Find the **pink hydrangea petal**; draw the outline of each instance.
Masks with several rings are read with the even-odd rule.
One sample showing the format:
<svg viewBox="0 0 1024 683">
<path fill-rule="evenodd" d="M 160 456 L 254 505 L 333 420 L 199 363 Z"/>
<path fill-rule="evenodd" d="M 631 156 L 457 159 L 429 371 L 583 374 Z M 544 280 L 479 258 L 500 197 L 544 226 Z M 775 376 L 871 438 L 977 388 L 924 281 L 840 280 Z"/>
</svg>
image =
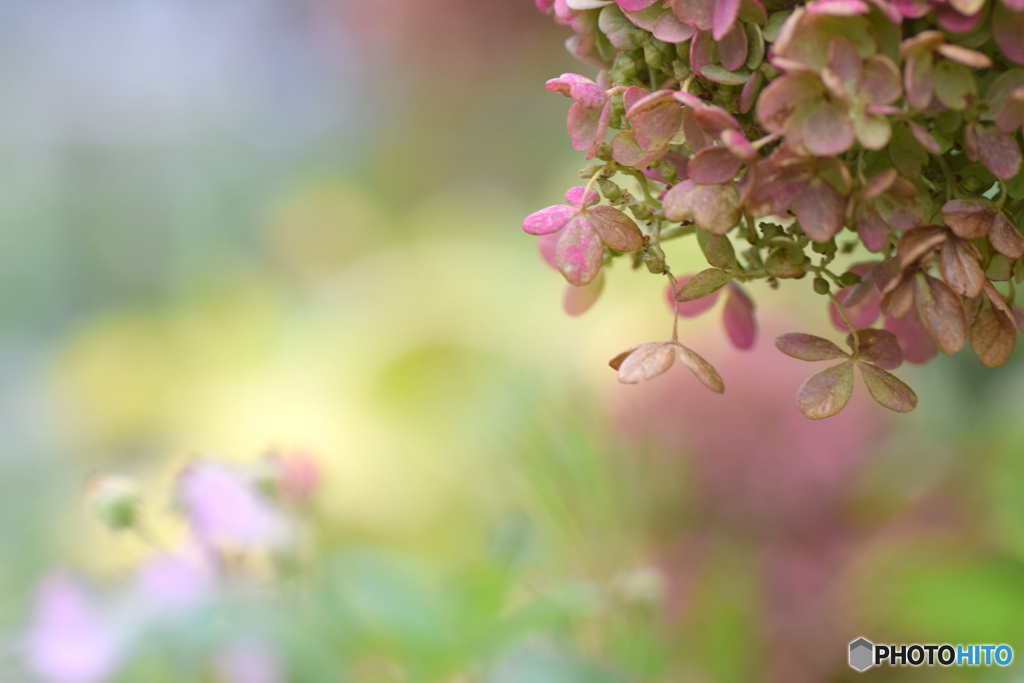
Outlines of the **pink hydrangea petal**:
<svg viewBox="0 0 1024 683">
<path fill-rule="evenodd" d="M 718 45 L 719 60 L 723 67 L 730 71 L 735 71 L 746 64 L 748 53 L 748 41 L 747 34 L 742 25 L 737 24 L 720 39 Z"/>
<path fill-rule="evenodd" d="M 558 270 L 555 254 L 556 246 L 561 236 L 558 232 L 541 236 L 538 240 L 538 249 L 545 262 L 553 269 Z"/>
<path fill-rule="evenodd" d="M 750 112 L 756 102 L 765 78 L 762 72 L 758 70 L 745 83 L 741 92 L 740 103 L 740 112 L 745 114 Z"/>
<path fill-rule="evenodd" d="M 673 0 L 672 5 L 672 10 L 680 21 L 703 31 L 712 29 L 715 0 Z"/>
<path fill-rule="evenodd" d="M 578 215 L 572 219 L 561 233 L 555 251 L 555 258 L 558 269 L 570 284 L 580 287 L 589 283 L 599 274 L 604 258 L 604 246 L 599 236 L 584 218 Z"/>
<path fill-rule="evenodd" d="M 642 149 L 636 142 L 632 131 L 627 131 L 618 132 L 611 140 L 612 158 L 616 163 L 634 168 L 645 168 L 662 154 L 662 150 L 655 150 L 651 152 Z"/>
<path fill-rule="evenodd" d="M 651 29 L 651 31 L 656 38 L 665 42 L 675 44 L 682 43 L 692 38 L 695 33 L 696 29 L 689 25 L 680 22 L 676 16 L 670 11 L 666 11 L 660 16 Z"/>
<path fill-rule="evenodd" d="M 884 222 L 873 204 L 862 204 L 855 210 L 855 228 L 865 248 L 874 253 L 882 251 L 888 242 L 888 225 Z"/>
<path fill-rule="evenodd" d="M 885 105 L 894 102 L 902 95 L 899 70 L 891 60 L 884 56 L 875 55 L 865 61 L 863 71 L 858 86 L 858 92 L 867 95 L 872 105 Z"/>
<path fill-rule="evenodd" d="M 978 126 L 974 132 L 979 154 L 984 164 L 999 179 L 1004 180 L 1014 177 L 1021 168 L 1022 158 L 1020 147 L 1015 137 L 1001 132 L 996 127 L 984 126 Z"/>
<path fill-rule="evenodd" d="M 855 298 L 860 284 L 840 289 L 836 294 L 837 299 L 843 304 L 846 313 L 854 327 L 858 329 L 870 327 L 879 318 L 880 310 L 881 294 L 873 283 L 868 282 L 863 286 L 870 289 L 869 293 L 856 303 L 846 303 Z M 829 301 L 828 307 L 830 319 L 835 328 L 841 331 L 850 331 L 834 303 Z"/>
<path fill-rule="evenodd" d="M 822 14 L 831 16 L 846 17 L 862 15 L 868 13 L 870 9 L 867 3 L 862 0 L 821 0 L 808 5 L 808 10 L 811 14 Z"/>
<path fill-rule="evenodd" d="M 832 238 L 843 226 L 846 212 L 846 198 L 840 194 L 827 182 L 816 179 L 801 192 L 795 203 L 796 214 L 801 227 L 812 240 L 819 242 L 825 242 Z"/>
<path fill-rule="evenodd" d="M 714 138 L 705 131 L 698 120 L 694 109 L 687 108 L 683 110 L 682 121 L 682 127 L 686 140 L 687 144 L 693 152 L 697 152 L 714 144 Z"/>
<path fill-rule="evenodd" d="M 721 183 L 734 179 L 742 164 L 741 160 L 725 147 L 708 147 L 697 153 L 690 161 L 688 168 L 689 177 L 698 183 L 708 185 Z"/>
<path fill-rule="evenodd" d="M 735 27 L 736 18 L 741 4 L 740 0 L 715 0 L 712 18 L 713 37 L 717 41 L 721 41 L 723 37 Z"/>
<path fill-rule="evenodd" d="M 927 330 L 921 323 L 913 309 L 901 318 L 886 317 L 884 328 L 895 335 L 903 351 L 904 361 L 917 364 L 925 363 L 936 355 L 938 351 L 938 347 Z"/>
<path fill-rule="evenodd" d="M 929 152 L 933 154 L 941 154 L 941 149 L 938 143 L 931 134 L 926 131 L 921 125 L 913 121 L 908 121 L 911 132 L 917 141 Z"/>
<path fill-rule="evenodd" d="M 922 17 L 932 10 L 932 3 L 928 0 L 892 0 L 893 4 L 902 16 L 906 18 L 914 19 Z"/>
<path fill-rule="evenodd" d="M 848 90 L 853 91 L 861 77 L 863 64 L 860 56 L 853 45 L 845 38 L 840 36 L 832 39 L 828 49 L 828 67 L 842 82 Z"/>
<path fill-rule="evenodd" d="M 638 11 L 643 10 L 655 4 L 658 0 L 615 0 L 616 4 L 623 10 L 628 11 Z"/>
<path fill-rule="evenodd" d="M 523 223 L 523 230 L 529 234 L 541 236 L 560 231 L 577 212 L 574 207 L 563 205 L 554 205 L 541 210 L 527 216 Z"/>
<path fill-rule="evenodd" d="M 691 41 L 689 54 L 691 66 L 699 75 L 704 67 L 714 64 L 715 58 L 716 46 L 709 30 L 698 30 Z"/>
<path fill-rule="evenodd" d="M 653 151 L 665 147 L 668 143 L 678 132 L 682 123 L 683 115 L 682 109 L 674 100 L 670 100 L 645 109 L 642 101 L 633 108 L 630 115 L 633 135 L 635 140 L 640 147 L 646 151 Z M 656 97 L 656 93 L 648 97 Z M 634 115 L 638 109 L 643 109 Z"/>
<path fill-rule="evenodd" d="M 907 98 L 913 108 L 923 110 L 929 106 L 934 88 L 933 63 L 932 54 L 914 54 L 909 56 L 906 61 L 904 71 L 904 84 Z"/>
<path fill-rule="evenodd" d="M 119 638 L 78 582 L 68 575 L 56 574 L 44 578 L 37 587 L 31 624 L 25 640 L 25 652 L 29 667 L 43 680 L 53 683 L 97 683 L 110 679 L 119 664 L 121 657 Z"/>
<path fill-rule="evenodd" d="M 586 189 L 586 186 L 575 186 L 566 191 L 565 196 L 566 202 L 576 207 L 580 207 L 583 202 L 583 194 Z M 587 196 L 586 206 L 588 207 L 597 204 L 600 200 L 600 196 L 595 190 L 591 190 Z"/>
<path fill-rule="evenodd" d="M 753 347 L 756 337 L 756 320 L 754 316 L 754 303 L 742 288 L 734 282 L 730 282 L 727 286 L 728 291 L 725 305 L 723 311 L 723 321 L 727 334 L 735 347 L 741 350 L 747 350 Z"/>
<path fill-rule="evenodd" d="M 847 114 L 846 107 L 841 102 L 821 100 L 808 106 L 799 118 L 795 116 L 788 127 L 800 140 L 808 152 L 814 155 L 823 157 L 834 156 L 846 151 L 853 144 L 855 137 L 855 129 Z"/>
<path fill-rule="evenodd" d="M 632 11 L 623 10 L 631 22 L 636 26 L 647 31 L 653 32 L 655 26 L 663 14 L 663 10 L 659 7 L 652 6 L 644 10 Z"/>
<path fill-rule="evenodd" d="M 983 11 L 971 16 L 962 14 L 946 4 L 941 4 L 936 7 L 936 18 L 941 27 L 953 33 L 965 33 L 974 30 L 980 23 L 984 15 Z M 997 10 L 1001 4 L 996 3 Z"/>
<path fill-rule="evenodd" d="M 790 75 L 776 78 L 762 92 L 756 107 L 757 117 L 769 132 L 779 134 L 784 133 L 787 125 L 793 117 L 794 109 L 807 102 L 811 102 L 820 97 L 821 87 L 815 78 L 801 75 Z"/>
<path fill-rule="evenodd" d="M 605 277 L 603 271 L 587 285 L 580 287 L 567 284 L 563 299 L 563 309 L 567 315 L 574 317 L 580 316 L 590 309 L 599 299 L 605 285 Z"/>
<path fill-rule="evenodd" d="M 624 111 L 629 112 L 639 102 L 651 94 L 650 91 L 638 86 L 629 86 L 623 93 L 623 101 Z"/>
<path fill-rule="evenodd" d="M 716 290 L 712 293 L 702 298 L 685 302 L 677 302 L 675 298 L 675 293 L 691 280 L 694 275 L 687 275 L 676 278 L 676 289 L 669 284 L 666 289 L 666 300 L 670 308 L 675 307 L 681 317 L 691 318 L 699 316 L 714 306 L 718 299 L 721 290 Z"/>
<path fill-rule="evenodd" d="M 567 130 L 572 141 L 573 148 L 577 151 L 587 151 L 595 144 L 598 131 L 600 126 L 601 110 L 587 108 L 578 103 L 571 105 L 567 120 Z"/>
<path fill-rule="evenodd" d="M 747 138 L 741 132 L 734 130 L 724 130 L 721 135 L 721 141 L 735 156 L 745 161 L 751 161 L 757 158 L 757 151 Z"/>
<path fill-rule="evenodd" d="M 591 80 L 578 74 L 567 73 L 558 78 L 547 81 L 546 86 L 548 90 L 560 93 L 571 98 L 577 103 L 584 107 L 591 109 L 599 109 L 604 105 L 607 94 Z"/>
</svg>

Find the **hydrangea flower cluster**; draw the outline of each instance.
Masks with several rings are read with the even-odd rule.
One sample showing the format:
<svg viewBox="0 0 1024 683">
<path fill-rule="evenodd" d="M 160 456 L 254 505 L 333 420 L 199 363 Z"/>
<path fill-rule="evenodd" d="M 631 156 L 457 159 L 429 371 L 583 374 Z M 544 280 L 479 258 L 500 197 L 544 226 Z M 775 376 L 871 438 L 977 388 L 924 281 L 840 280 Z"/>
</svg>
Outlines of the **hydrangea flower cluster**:
<svg viewBox="0 0 1024 683">
<path fill-rule="evenodd" d="M 547 88 L 572 100 L 566 125 L 573 146 L 592 162 L 580 172 L 587 185 L 569 190 L 565 205 L 548 207 L 525 218 L 524 231 L 540 237 L 542 254 L 569 282 L 565 310 L 577 316 L 598 299 L 607 267 L 621 259 L 669 279 L 668 298 L 676 313 L 671 341 L 637 346 L 611 360 L 622 382 L 634 382 L 663 373 L 679 358 L 713 391 L 723 391 L 723 381 L 708 363 L 678 342 L 677 319 L 709 309 L 720 290 L 728 292 L 724 321 L 731 340 L 741 350 L 754 344 L 754 303 L 741 283 L 765 279 L 773 289 L 784 280 L 810 279 L 815 292 L 827 298 L 831 320 L 848 335 L 850 354 L 820 337 L 787 334 L 775 342 L 782 352 L 804 360 L 847 359 L 808 380 L 799 391 L 797 406 L 812 420 L 833 416 L 847 403 L 857 366 L 872 396 L 883 406 L 904 413 L 917 405 L 913 391 L 889 373 L 905 360 L 917 363 L 970 346 L 985 366 L 996 367 L 1009 360 L 1023 316 L 1015 301 L 1015 287 L 1024 277 L 1024 176 L 1019 136 L 1024 123 L 1024 0 L 535 0 L 538 8 L 575 32 L 566 45 L 573 55 L 599 69 L 596 80 L 570 73 L 548 81 Z M 710 267 L 693 275 L 673 275 L 661 243 L 694 235 Z"/>
</svg>

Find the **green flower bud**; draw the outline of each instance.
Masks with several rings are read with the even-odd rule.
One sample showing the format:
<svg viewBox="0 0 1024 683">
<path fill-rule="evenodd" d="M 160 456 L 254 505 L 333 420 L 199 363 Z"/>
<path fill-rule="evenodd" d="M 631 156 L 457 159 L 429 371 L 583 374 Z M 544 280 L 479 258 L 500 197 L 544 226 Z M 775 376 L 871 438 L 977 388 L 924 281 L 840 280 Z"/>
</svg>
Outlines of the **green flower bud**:
<svg viewBox="0 0 1024 683">
<path fill-rule="evenodd" d="M 605 178 L 599 178 L 598 183 L 602 195 L 610 201 L 615 201 L 621 197 L 621 188 L 615 183 L 609 179 Z"/>
<path fill-rule="evenodd" d="M 855 273 L 848 271 L 842 274 L 839 279 L 841 283 L 845 286 L 851 286 L 857 284 L 861 281 L 861 277 Z"/>
<path fill-rule="evenodd" d="M 637 220 L 647 220 L 651 218 L 652 214 L 650 207 L 642 202 L 635 201 L 628 204 L 628 207 Z"/>
<path fill-rule="evenodd" d="M 137 521 L 138 511 L 138 496 L 136 483 L 131 478 L 121 475 L 108 475 L 100 478 L 91 485 L 87 494 L 87 501 L 99 520 L 112 530 L 121 530 L 133 527 Z"/>
<path fill-rule="evenodd" d="M 827 295 L 830 290 L 830 286 L 827 280 L 820 276 L 814 278 L 813 287 L 815 292 L 820 295 Z"/>
<path fill-rule="evenodd" d="M 644 253 L 644 262 L 650 272 L 654 274 L 663 274 L 667 271 L 665 255 L 659 244 L 650 244 L 646 249 Z"/>
</svg>

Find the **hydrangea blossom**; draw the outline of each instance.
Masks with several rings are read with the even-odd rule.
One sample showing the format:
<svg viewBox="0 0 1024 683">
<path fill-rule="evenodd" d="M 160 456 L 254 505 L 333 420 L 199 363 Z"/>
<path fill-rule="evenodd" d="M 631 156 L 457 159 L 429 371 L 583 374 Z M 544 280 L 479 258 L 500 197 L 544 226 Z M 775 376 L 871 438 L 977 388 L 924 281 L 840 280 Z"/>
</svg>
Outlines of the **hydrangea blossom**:
<svg viewBox="0 0 1024 683">
<path fill-rule="evenodd" d="M 668 280 L 677 320 L 713 304 L 720 291 L 728 292 L 725 317 L 731 340 L 743 349 L 753 341 L 753 302 L 741 285 L 762 279 L 775 289 L 789 280 L 804 280 L 828 300 L 829 318 L 851 336 L 852 354 L 827 341 L 840 364 L 802 389 L 797 405 L 811 417 L 828 417 L 844 405 L 856 366 L 879 404 L 902 412 L 917 401 L 872 353 L 883 347 L 917 363 L 970 346 L 985 366 L 1001 366 L 1014 351 L 1017 329 L 1016 285 L 1024 280 L 1024 158 L 1020 146 L 1024 120 L 1024 67 L 1024 48 L 1024 0 L 819 0 L 764 3 L 754 0 L 539 0 L 536 6 L 576 32 L 567 44 L 573 54 L 598 68 L 595 75 L 563 74 L 547 87 L 572 99 L 567 122 L 572 145 L 592 162 L 580 172 L 587 188 L 573 188 L 567 205 L 550 207 L 527 217 L 523 229 L 542 238 L 542 250 L 570 284 L 565 310 L 581 314 L 613 280 L 603 274 L 622 257 Z M 622 382 L 656 377 L 681 358 L 716 392 L 722 384 L 679 343 L 676 326 L 671 341 L 642 344 L 612 360 Z M 661 242 L 694 236 L 710 267 L 689 279 L 674 276 Z M 780 349 L 801 358 L 793 338 L 780 339 Z M 859 247 L 875 257 L 865 261 Z"/>
</svg>

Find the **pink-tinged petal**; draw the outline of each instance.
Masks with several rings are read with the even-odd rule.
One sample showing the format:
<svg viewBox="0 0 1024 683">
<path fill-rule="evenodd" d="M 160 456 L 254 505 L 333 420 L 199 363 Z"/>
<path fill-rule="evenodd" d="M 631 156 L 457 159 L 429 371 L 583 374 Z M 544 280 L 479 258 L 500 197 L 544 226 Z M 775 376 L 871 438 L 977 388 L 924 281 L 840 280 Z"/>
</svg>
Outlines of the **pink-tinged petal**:
<svg viewBox="0 0 1024 683">
<path fill-rule="evenodd" d="M 724 36 L 734 28 L 737 16 L 740 6 L 740 0 L 715 0 L 712 21 L 713 36 L 716 41 L 721 41 Z"/>
<path fill-rule="evenodd" d="M 151 557 L 142 563 L 135 574 L 134 591 L 136 600 L 158 615 L 165 616 L 168 612 L 181 613 L 195 609 L 207 603 L 215 594 L 217 578 L 214 560 L 200 548 L 190 547 L 173 555 L 162 554 Z"/>
<path fill-rule="evenodd" d="M 601 239 L 588 222 L 580 216 L 575 216 L 561 233 L 555 252 L 555 258 L 558 269 L 570 284 L 580 286 L 590 283 L 599 273 L 603 264 L 605 250 Z"/>
<path fill-rule="evenodd" d="M 646 9 L 660 0 L 615 0 L 616 4 L 624 11 L 640 11 Z"/>
<path fill-rule="evenodd" d="M 78 582 L 69 576 L 57 574 L 44 578 L 37 586 L 33 607 L 32 621 L 25 642 L 25 652 L 29 668 L 42 680 L 52 683 L 97 683 L 110 679 L 120 662 L 121 656 L 119 638 Z"/>
<path fill-rule="evenodd" d="M 689 108 L 683 108 L 682 127 L 687 143 L 691 150 L 695 153 L 714 144 L 714 138 L 705 131 L 696 117 L 696 110 Z"/>
<path fill-rule="evenodd" d="M 747 350 L 753 347 L 756 337 L 756 320 L 754 316 L 754 303 L 740 285 L 732 281 L 727 287 L 727 296 L 725 306 L 723 310 L 723 321 L 727 334 L 735 347 L 741 350 Z"/>
<path fill-rule="evenodd" d="M 580 207 L 583 203 L 583 194 L 586 189 L 586 186 L 575 186 L 566 191 L 565 196 L 565 200 L 573 206 Z M 586 203 L 587 207 L 600 203 L 600 196 L 595 190 L 591 190 L 587 196 Z"/>
<path fill-rule="evenodd" d="M 890 226 L 898 230 L 906 231 L 921 226 L 924 220 L 925 209 L 917 189 L 912 183 L 904 178 L 898 178 L 889 191 L 876 199 L 874 205 L 882 219 Z"/>
<path fill-rule="evenodd" d="M 706 387 L 714 392 L 719 394 L 724 392 L 724 382 L 714 367 L 703 358 L 688 348 L 678 344 L 677 351 L 680 361 L 690 369 L 693 373 Z"/>
<path fill-rule="evenodd" d="M 633 11 L 623 10 L 625 14 L 634 25 L 646 31 L 653 32 L 655 26 L 663 14 L 665 13 L 660 6 L 652 6 L 643 10 Z"/>
<path fill-rule="evenodd" d="M 862 188 L 859 195 L 862 200 L 869 201 L 879 196 L 891 187 L 898 177 L 898 172 L 894 169 L 887 169 L 872 177 Z"/>
<path fill-rule="evenodd" d="M 858 92 L 867 96 L 872 105 L 887 105 L 897 100 L 902 95 L 899 69 L 887 56 L 875 55 L 865 61 L 863 70 L 858 87 Z"/>
<path fill-rule="evenodd" d="M 938 143 L 931 134 L 926 131 L 922 126 L 913 121 L 907 121 L 910 129 L 916 140 L 929 152 L 933 154 L 941 154 L 941 149 Z"/>
<path fill-rule="evenodd" d="M 853 286 L 840 289 L 836 294 L 837 299 L 843 304 L 844 310 L 852 325 L 858 329 L 870 327 L 879 317 L 881 296 L 877 288 L 870 280 Z M 829 314 L 831 322 L 840 332 L 849 330 L 839 311 L 833 302 L 829 302 Z M 857 296 L 866 291 L 865 295 Z"/>
<path fill-rule="evenodd" d="M 654 24 L 651 31 L 656 38 L 667 43 L 675 44 L 682 43 L 690 39 L 694 36 L 696 29 L 692 26 L 682 23 L 678 19 L 670 10 L 662 14 Z"/>
<path fill-rule="evenodd" d="M 699 75 L 703 68 L 715 63 L 716 46 L 710 32 L 706 30 L 698 30 L 691 41 L 689 54 L 691 66 Z"/>
<path fill-rule="evenodd" d="M 729 151 L 741 160 L 749 162 L 757 158 L 758 154 L 757 150 L 743 134 L 735 130 L 730 129 L 722 132 L 721 137 L 721 141 Z"/>
<path fill-rule="evenodd" d="M 563 297 L 563 308 L 566 314 L 573 317 L 578 317 L 587 311 L 597 302 L 603 290 L 606 278 L 603 271 L 587 285 L 579 287 L 568 284 Z"/>
<path fill-rule="evenodd" d="M 676 299 L 676 292 L 681 289 L 692 279 L 693 275 L 687 275 L 676 278 L 676 286 L 674 289 L 670 283 L 666 289 L 666 298 L 670 307 L 675 307 L 681 317 L 691 318 L 699 316 L 714 306 L 717 301 L 721 291 L 720 289 L 714 291 L 707 296 L 689 301 L 679 302 Z"/>
<path fill-rule="evenodd" d="M 281 513 L 264 498 L 240 471 L 223 464 L 207 461 L 197 461 L 186 467 L 179 476 L 177 484 L 177 495 L 186 517 L 196 538 L 206 546 L 257 547 L 280 547 L 288 540 L 288 527 Z"/>
<path fill-rule="evenodd" d="M 858 353 L 858 358 L 885 370 L 893 370 L 899 367 L 903 362 L 903 352 L 895 335 L 886 330 L 874 329 L 857 329 Z M 854 345 L 854 335 L 851 331 L 846 337 L 846 344 L 852 349 Z"/>
<path fill-rule="evenodd" d="M 642 234 L 635 222 L 619 209 L 611 206 L 595 206 L 583 212 L 583 216 L 598 234 L 603 242 L 609 247 L 619 252 L 632 252 L 643 248 L 645 242 Z"/>
<path fill-rule="evenodd" d="M 903 351 L 904 360 L 911 363 L 920 364 L 927 362 L 937 354 L 938 348 L 926 329 L 920 322 L 915 311 L 912 310 L 901 318 L 885 317 L 885 329 L 893 333 L 897 338 Z"/>
<path fill-rule="evenodd" d="M 776 338 L 775 345 L 782 353 L 794 358 L 806 361 L 818 361 L 842 358 L 847 358 L 848 354 L 831 341 L 818 336 L 802 333 L 787 333 Z"/>
<path fill-rule="evenodd" d="M 874 205 L 870 203 L 859 203 L 854 212 L 854 226 L 865 247 L 872 253 L 878 253 L 882 251 L 888 242 L 889 231 L 888 226 L 882 219 Z"/>
<path fill-rule="evenodd" d="M 861 0 L 823 0 L 810 4 L 807 8 L 810 13 L 842 17 L 847 17 L 863 15 L 868 13 L 870 9 L 868 5 Z"/>
<path fill-rule="evenodd" d="M 965 124 L 963 132 L 963 151 L 970 161 L 977 161 L 979 157 L 978 146 L 976 134 L 976 124 L 972 122 Z"/>
<path fill-rule="evenodd" d="M 547 235 L 561 230 L 577 212 L 574 207 L 563 205 L 558 205 L 545 208 L 530 215 L 523 222 L 524 231 L 533 235 Z"/>
<path fill-rule="evenodd" d="M 688 179 L 670 189 L 663 200 L 664 215 L 671 221 L 680 221 L 693 220 L 698 226 L 718 234 L 724 234 L 736 226 L 740 222 L 739 196 L 734 184 L 699 185 Z"/>
<path fill-rule="evenodd" d="M 855 138 L 865 148 L 871 150 L 880 150 L 887 146 L 892 136 L 892 129 L 889 117 L 869 114 L 855 117 L 854 124 Z"/>
<path fill-rule="evenodd" d="M 740 112 L 744 114 L 749 113 L 756 102 L 765 78 L 762 72 L 758 70 L 747 80 L 741 92 L 740 101 Z"/>
<path fill-rule="evenodd" d="M 918 398 L 911 388 L 887 371 L 878 367 L 864 363 L 857 363 L 871 397 L 880 405 L 896 412 L 904 413 L 912 411 L 916 407 Z"/>
<path fill-rule="evenodd" d="M 833 156 L 843 153 L 853 144 L 855 137 L 855 129 L 847 114 L 847 109 L 841 102 L 821 100 L 810 105 L 792 120 L 789 127 L 792 134 L 797 136 L 805 149 L 812 155 L 824 157 Z"/>
<path fill-rule="evenodd" d="M 710 135 L 717 137 L 726 130 L 739 130 L 741 127 L 737 120 L 729 113 L 720 107 L 709 105 L 705 105 L 694 110 L 694 115 L 700 127 Z"/>
<path fill-rule="evenodd" d="M 673 99 L 642 110 L 631 116 L 632 130 L 635 140 L 640 147 L 646 151 L 662 150 L 679 131 L 683 117 L 682 109 Z M 642 102 L 637 104 L 631 112 L 636 112 L 644 106 Z"/>
<path fill-rule="evenodd" d="M 707 185 L 722 183 L 734 179 L 742 164 L 741 160 L 734 155 L 730 150 L 724 147 L 708 147 L 697 153 L 690 161 L 688 168 L 689 177 L 696 183 Z"/>
<path fill-rule="evenodd" d="M 847 90 L 853 92 L 862 75 L 863 64 L 860 56 L 853 45 L 844 37 L 836 37 L 830 42 L 828 50 L 828 69 L 837 76 Z"/>
<path fill-rule="evenodd" d="M 804 233 L 813 240 L 819 242 L 827 242 L 843 227 L 845 219 L 847 199 L 839 193 L 828 183 L 815 178 L 800 194 L 795 203 L 795 207 L 797 218 Z"/>
<path fill-rule="evenodd" d="M 747 34 L 742 25 L 736 25 L 721 38 L 718 47 L 719 62 L 727 71 L 735 71 L 746 64 L 748 53 L 748 41 Z"/>
<path fill-rule="evenodd" d="M 933 69 L 933 56 L 929 53 L 923 54 L 912 54 L 906 59 L 904 74 L 904 85 L 907 99 L 913 108 L 921 110 L 927 109 L 931 101 L 934 88 Z"/>
<path fill-rule="evenodd" d="M 632 131 L 620 131 L 611 139 L 612 158 L 615 162 L 625 166 L 641 169 L 646 167 L 662 154 L 662 150 L 656 150 L 652 152 L 648 152 L 640 148 L 635 141 Z"/>
<path fill-rule="evenodd" d="M 992 64 L 991 58 L 984 54 L 952 43 L 943 43 L 937 47 L 938 53 L 949 59 L 971 68 L 978 69 L 990 68 Z"/>
<path fill-rule="evenodd" d="M 538 249 L 545 262 L 553 269 L 558 270 L 555 254 L 557 244 L 561 236 L 559 232 L 541 236 L 538 240 Z"/>
<path fill-rule="evenodd" d="M 993 221 L 989 235 L 989 239 L 992 246 L 996 251 L 1010 259 L 1015 260 L 1024 257 L 1024 237 L 1017 229 L 1002 213 L 998 213 Z"/>
<path fill-rule="evenodd" d="M 655 377 L 667 371 L 675 362 L 677 355 L 677 346 L 670 342 L 654 342 L 640 345 L 627 354 L 618 364 L 618 372 L 617 377 L 620 382 L 632 384 Z"/>
<path fill-rule="evenodd" d="M 1002 0 L 1003 4 L 1010 9 L 1016 12 L 1024 12 L 1024 0 Z"/>
<path fill-rule="evenodd" d="M 547 81 L 546 85 L 547 89 L 553 92 L 557 92 L 569 97 L 582 106 L 591 109 L 599 109 L 604 105 L 607 94 L 591 80 L 577 74 L 567 73 L 558 78 Z"/>
<path fill-rule="evenodd" d="M 715 0 L 672 0 L 672 10 L 680 21 L 703 31 L 712 29 Z"/>
<path fill-rule="evenodd" d="M 598 141 L 596 137 L 600 126 L 601 109 L 589 109 L 577 103 L 571 106 L 569 112 L 567 120 L 567 130 L 572 141 L 572 146 L 577 151 L 587 151 Z"/>
<path fill-rule="evenodd" d="M 853 387 L 853 361 L 846 361 L 818 373 L 809 378 L 800 388 L 797 395 L 797 406 L 806 417 L 815 420 L 830 417 L 840 412 L 851 398 Z"/>
<path fill-rule="evenodd" d="M 940 26 L 946 30 L 955 33 L 966 33 L 975 29 L 980 23 L 985 14 L 982 12 L 969 16 L 960 13 L 948 5 L 942 4 L 936 7 L 936 18 Z"/>
<path fill-rule="evenodd" d="M 892 0 L 893 4 L 902 16 L 906 18 L 914 19 L 922 17 L 932 10 L 932 5 L 930 0 Z"/>
<path fill-rule="evenodd" d="M 595 157 L 598 151 L 598 145 L 604 141 L 610 123 L 612 112 L 612 101 L 609 97 L 601 110 L 597 128 L 594 134 L 593 142 L 586 158 L 589 160 Z"/>
<path fill-rule="evenodd" d="M 1022 161 L 1021 150 L 1015 137 L 1004 133 L 994 127 L 978 125 L 975 130 L 976 140 L 980 157 L 987 168 L 999 179 L 1006 180 L 1015 176 L 1020 169 Z"/>
<path fill-rule="evenodd" d="M 761 123 L 769 132 L 779 134 L 784 133 L 797 108 L 806 102 L 813 101 L 821 95 L 822 88 L 815 78 L 802 75 L 791 75 L 776 78 L 765 88 L 757 102 L 757 116 Z"/>
<path fill-rule="evenodd" d="M 639 102 L 651 94 L 650 91 L 638 86 L 630 86 L 623 92 L 623 103 L 624 111 L 628 112 Z"/>
<path fill-rule="evenodd" d="M 554 0 L 535 0 L 535 5 L 538 10 L 543 13 L 548 13 L 554 5 Z"/>
<path fill-rule="evenodd" d="M 914 280 L 914 299 L 919 319 L 942 351 L 947 354 L 955 353 L 966 344 L 968 327 L 962 300 L 945 282 L 926 274 L 919 273 Z"/>
</svg>

